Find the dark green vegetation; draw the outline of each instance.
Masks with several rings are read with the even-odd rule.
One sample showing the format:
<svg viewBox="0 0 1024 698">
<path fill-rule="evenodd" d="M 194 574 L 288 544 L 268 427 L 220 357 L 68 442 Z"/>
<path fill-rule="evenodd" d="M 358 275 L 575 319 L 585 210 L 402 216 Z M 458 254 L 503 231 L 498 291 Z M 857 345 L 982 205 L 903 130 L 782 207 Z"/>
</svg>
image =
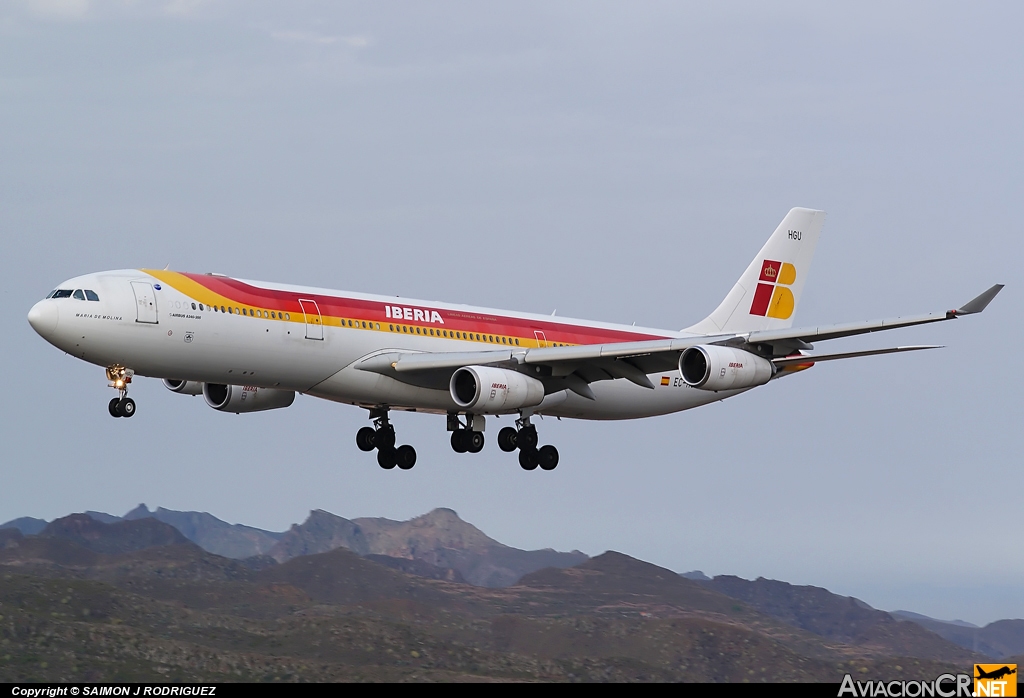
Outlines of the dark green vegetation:
<svg viewBox="0 0 1024 698">
<path fill-rule="evenodd" d="M 966 669 L 979 657 L 920 627 L 819 590 L 817 614 L 792 609 L 806 603 L 805 587 L 787 587 L 760 594 L 729 588 L 733 595 L 612 551 L 567 569 L 547 568 L 526 575 L 514 585 L 501 588 L 474 586 L 445 579 L 422 560 L 385 564 L 343 548 L 297 556 L 277 565 L 270 557 L 241 561 L 217 556 L 180 537 L 178 530 L 154 519 L 101 523 L 81 515 L 55 521 L 36 537 L 9 530 L 0 535 L 0 681 L 54 680 L 240 680 L 285 681 L 372 680 L 739 681 L 838 681 L 848 671 L 865 678 L 923 678 Z"/>
</svg>

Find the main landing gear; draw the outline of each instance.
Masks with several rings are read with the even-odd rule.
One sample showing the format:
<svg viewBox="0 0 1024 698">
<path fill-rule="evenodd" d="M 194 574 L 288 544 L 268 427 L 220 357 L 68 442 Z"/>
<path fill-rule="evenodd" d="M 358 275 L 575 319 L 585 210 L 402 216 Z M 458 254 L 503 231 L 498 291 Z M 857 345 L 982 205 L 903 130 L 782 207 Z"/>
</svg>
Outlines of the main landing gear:
<svg viewBox="0 0 1024 698">
<path fill-rule="evenodd" d="M 497 440 L 499 447 L 502 451 L 509 452 L 519 449 L 519 460 L 521 467 L 525 470 L 535 470 L 538 466 L 542 469 L 550 471 L 558 467 L 559 455 L 557 449 L 551 445 L 545 445 L 538 448 L 538 437 L 536 429 L 530 422 L 529 416 L 525 416 L 515 421 L 518 428 L 506 427 L 500 430 Z"/>
<path fill-rule="evenodd" d="M 485 440 L 483 429 L 485 418 L 481 415 L 467 415 L 465 424 L 459 421 L 458 414 L 448 414 L 448 429 L 451 433 L 451 447 L 457 453 L 478 453 L 484 448 Z"/>
<path fill-rule="evenodd" d="M 370 411 L 370 417 L 374 423 L 374 427 L 364 427 L 358 430 L 356 437 L 356 442 L 359 449 L 366 452 L 376 449 L 378 465 L 385 469 L 392 469 L 397 465 L 400 469 L 407 470 L 411 469 L 416 463 L 416 451 L 411 445 L 404 445 L 395 448 L 396 438 L 394 426 L 388 421 L 388 408 L 377 408 Z"/>
<path fill-rule="evenodd" d="M 106 375 L 111 387 L 119 391 L 119 397 L 111 399 L 108 405 L 108 411 L 111 416 L 117 418 L 134 416 L 136 409 L 136 405 L 133 399 L 127 397 L 127 389 L 132 380 L 133 371 L 122 366 L 114 365 L 106 368 Z"/>
</svg>

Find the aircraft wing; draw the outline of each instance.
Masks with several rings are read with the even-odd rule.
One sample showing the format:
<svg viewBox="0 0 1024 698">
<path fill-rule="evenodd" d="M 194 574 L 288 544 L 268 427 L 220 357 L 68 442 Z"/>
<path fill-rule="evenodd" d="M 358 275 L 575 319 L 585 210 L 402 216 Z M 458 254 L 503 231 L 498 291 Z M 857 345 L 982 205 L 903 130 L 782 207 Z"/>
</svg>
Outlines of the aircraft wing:
<svg viewBox="0 0 1024 698">
<path fill-rule="evenodd" d="M 653 388 L 647 374 L 676 370 L 681 351 L 695 345 L 720 344 L 750 349 L 757 345 L 772 347 L 775 364 L 780 367 L 844 358 L 936 348 L 932 346 L 901 347 L 817 356 L 790 356 L 794 350 L 814 348 L 810 343 L 880 331 L 955 319 L 960 316 L 981 313 L 1004 286 L 997 284 L 959 308 L 940 313 L 846 324 L 711 335 L 700 335 L 633 342 L 523 349 L 513 348 L 465 352 L 385 352 L 365 358 L 355 364 L 356 369 L 388 375 L 405 383 L 445 390 L 454 371 L 468 365 L 527 366 L 544 382 L 548 393 L 566 389 L 593 400 L 589 383 L 623 377 L 645 388 Z"/>
<path fill-rule="evenodd" d="M 799 340 L 805 342 L 822 341 L 880 331 L 955 319 L 960 316 L 981 313 L 1002 289 L 1003 284 L 996 284 L 958 309 L 937 313 L 872 321 L 824 326 L 750 332 L 746 337 L 749 344 L 765 343 L 770 344 L 787 340 Z"/>
</svg>

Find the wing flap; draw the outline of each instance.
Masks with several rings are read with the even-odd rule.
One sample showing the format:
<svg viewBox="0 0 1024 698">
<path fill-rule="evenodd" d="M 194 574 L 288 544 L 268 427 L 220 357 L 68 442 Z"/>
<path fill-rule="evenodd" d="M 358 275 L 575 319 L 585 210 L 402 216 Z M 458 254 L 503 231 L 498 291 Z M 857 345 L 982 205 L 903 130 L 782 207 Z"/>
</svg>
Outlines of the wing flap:
<svg viewBox="0 0 1024 698">
<path fill-rule="evenodd" d="M 941 345 L 913 345 L 880 349 L 817 355 L 806 355 L 776 358 L 772 360 L 776 367 L 782 368 L 788 366 L 812 364 L 825 361 L 906 352 L 942 348 Z"/>
</svg>

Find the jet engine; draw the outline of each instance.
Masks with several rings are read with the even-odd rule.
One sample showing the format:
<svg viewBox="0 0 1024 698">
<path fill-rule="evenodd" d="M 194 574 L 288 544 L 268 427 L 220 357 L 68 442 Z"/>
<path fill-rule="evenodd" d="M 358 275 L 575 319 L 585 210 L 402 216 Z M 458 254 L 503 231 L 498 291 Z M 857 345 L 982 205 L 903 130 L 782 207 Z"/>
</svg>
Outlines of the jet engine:
<svg viewBox="0 0 1024 698">
<path fill-rule="evenodd" d="M 203 383 L 194 381 L 187 381 L 176 379 L 164 379 L 163 383 L 165 387 L 175 393 L 195 396 L 203 393 Z"/>
<path fill-rule="evenodd" d="M 207 404 L 218 411 L 236 413 L 247 413 L 289 407 L 294 401 L 295 395 L 294 391 L 263 388 L 252 386 L 229 385 L 205 383 L 202 391 Z"/>
<path fill-rule="evenodd" d="M 494 413 L 534 406 L 540 404 L 544 398 L 544 386 L 539 380 L 515 371 L 500 368 L 483 366 L 469 366 L 458 369 L 452 376 L 450 383 L 450 392 L 453 399 L 459 407 L 479 413 Z"/>
<path fill-rule="evenodd" d="M 763 385 L 771 379 L 775 370 L 771 362 L 750 352 L 728 347 L 713 345 L 688 347 L 681 353 L 678 366 L 682 379 L 692 387 L 713 391 L 743 389 Z"/>
</svg>

